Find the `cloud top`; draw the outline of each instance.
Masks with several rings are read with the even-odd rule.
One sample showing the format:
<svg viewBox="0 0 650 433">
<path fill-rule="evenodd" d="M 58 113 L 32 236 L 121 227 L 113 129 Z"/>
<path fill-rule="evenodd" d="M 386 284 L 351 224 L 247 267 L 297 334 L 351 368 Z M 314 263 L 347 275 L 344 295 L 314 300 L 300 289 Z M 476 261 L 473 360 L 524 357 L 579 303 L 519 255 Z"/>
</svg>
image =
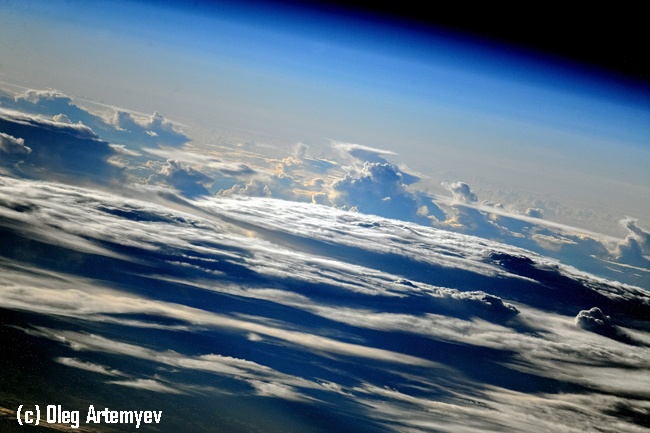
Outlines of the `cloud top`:
<svg viewBox="0 0 650 433">
<path fill-rule="evenodd" d="M 464 202 L 474 202 L 478 201 L 478 197 L 471 191 L 469 185 L 465 183 L 461 182 L 443 182 L 442 186 L 452 193 L 454 199 Z"/>
<path fill-rule="evenodd" d="M 588 310 L 584 310 L 579 312 L 575 319 L 575 324 L 580 327 L 587 330 L 593 331 L 611 328 L 611 318 L 603 313 L 600 308 L 595 307 Z"/>
<path fill-rule="evenodd" d="M 0 132 L 0 151 L 10 155 L 26 155 L 30 154 L 32 150 L 28 147 L 24 145 L 24 139 L 20 138 L 16 138 L 10 135 Z"/>
</svg>

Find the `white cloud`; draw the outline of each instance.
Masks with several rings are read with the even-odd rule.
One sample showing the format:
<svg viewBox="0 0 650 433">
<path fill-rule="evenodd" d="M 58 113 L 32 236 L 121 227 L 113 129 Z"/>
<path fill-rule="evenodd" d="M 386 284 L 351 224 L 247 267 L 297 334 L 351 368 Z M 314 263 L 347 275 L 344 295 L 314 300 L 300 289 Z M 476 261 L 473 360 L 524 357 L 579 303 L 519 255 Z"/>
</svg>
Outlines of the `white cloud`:
<svg viewBox="0 0 650 433">
<path fill-rule="evenodd" d="M 118 153 L 130 156 L 142 156 L 142 154 L 133 150 L 129 149 L 127 149 L 125 145 L 111 144 L 108 145 Z"/>
<path fill-rule="evenodd" d="M 70 124 L 62 123 L 39 116 L 35 116 L 17 111 L 4 109 L 0 109 L 0 118 L 7 124 L 12 123 L 18 125 L 42 129 L 51 133 L 56 133 L 63 132 L 77 138 L 86 139 L 100 139 L 89 126 L 81 124 Z"/>
<path fill-rule="evenodd" d="M 618 243 L 621 239 L 577 227 L 537 218 L 530 217 L 526 215 L 517 214 L 509 211 L 499 206 L 492 206 L 476 203 L 468 203 L 456 202 L 452 199 L 440 196 L 436 196 L 434 201 L 438 203 L 452 205 L 456 207 L 471 208 L 479 211 L 488 215 L 492 214 L 518 220 L 532 224 L 559 230 L 561 233 L 570 234 L 581 234 L 595 237 L 609 243 L 609 242 Z"/>
<path fill-rule="evenodd" d="M 307 148 L 308 150 L 308 145 L 304 143 L 300 142 L 299 141 L 294 148 L 294 156 L 299 159 L 304 158 L 306 154 Z"/>
<path fill-rule="evenodd" d="M 626 264 L 645 269 L 650 271 L 650 233 L 637 226 L 637 220 L 631 218 L 627 218 L 621 221 L 622 225 L 629 230 L 628 236 L 618 244 L 614 252 L 616 261 L 620 263 Z"/>
<path fill-rule="evenodd" d="M 543 210 L 539 208 L 528 208 L 525 212 L 526 215 L 533 218 L 543 218 Z"/>
<path fill-rule="evenodd" d="M 38 90 L 30 89 L 20 94 L 16 95 L 14 99 L 16 102 L 25 101 L 31 102 L 33 104 L 40 104 L 46 101 L 55 102 L 61 101 L 68 105 L 71 101 L 71 98 L 64 94 L 56 90 L 51 89 L 49 90 Z"/>
<path fill-rule="evenodd" d="M 10 110 L 0 109 L 0 129 L 6 133 L 0 139 L 4 151 L 10 150 L 20 153 L 26 163 L 18 165 L 11 165 L 11 170 L 18 174 L 36 178 L 63 179 L 79 178 L 90 179 L 100 183 L 110 183 L 121 176 L 121 171 L 107 161 L 115 152 L 106 141 L 102 141 L 89 127 L 82 124 L 67 124 Z M 8 139 L 9 135 L 20 139 Z"/>
<path fill-rule="evenodd" d="M 257 179 L 253 179 L 243 187 L 239 184 L 233 185 L 233 187 L 229 189 L 225 190 L 219 190 L 217 193 L 218 196 L 231 197 L 235 195 L 253 197 L 270 197 L 273 195 L 269 186 L 265 184 L 261 181 Z"/>
<path fill-rule="evenodd" d="M 12 155 L 26 155 L 30 154 L 32 150 L 28 147 L 24 145 L 24 139 L 14 137 L 10 135 L 0 132 L 0 150 L 7 154 Z"/>
<path fill-rule="evenodd" d="M 99 287 L 89 286 L 84 290 L 43 288 L 49 286 L 48 278 L 31 279 L 31 286 L 27 286 L 23 277 L 19 273 L 0 287 L 2 295 L 1 305 L 6 308 L 38 312 L 44 314 L 82 318 L 93 321 L 106 321 L 107 315 L 120 314 L 144 314 L 175 319 L 199 326 L 208 326 L 236 330 L 246 334 L 252 333 L 278 339 L 292 345 L 308 350 L 322 351 L 340 355 L 358 357 L 412 365 L 431 365 L 429 361 L 416 357 L 361 345 L 353 344 L 302 332 L 291 331 L 236 319 L 230 317 L 180 305 L 128 296 Z M 131 321 L 131 326 L 138 326 L 138 321 Z M 77 283 L 76 287 L 84 287 Z"/>
<path fill-rule="evenodd" d="M 249 382 L 255 389 L 256 394 L 260 396 L 280 398 L 283 399 L 295 401 L 308 401 L 312 399 L 298 392 L 291 387 L 280 383 L 268 382 L 264 382 L 257 380 L 250 380 Z"/>
<path fill-rule="evenodd" d="M 580 327 L 584 329 L 590 330 L 594 330 L 606 328 L 611 327 L 611 317 L 604 315 L 600 309 L 596 307 L 589 310 L 580 311 L 580 313 L 576 316 L 575 320 L 575 324 Z"/>
<path fill-rule="evenodd" d="M 103 262 L 118 274 L 98 280 L 64 273 L 75 271 L 68 267 L 47 271 L 14 258 L 0 260 L 0 304 L 5 308 L 56 317 L 103 324 L 90 333 L 43 327 L 27 329 L 31 335 L 47 338 L 77 352 L 96 352 L 128 364 L 129 357 L 180 371 L 220 375 L 253 386 L 257 395 L 300 401 L 322 401 L 339 410 L 372 415 L 375 421 L 403 430 L 482 431 L 532 431 L 540 426 L 552 430 L 590 430 L 596 421 L 610 430 L 631 430 L 632 424 L 612 414 L 618 403 L 641 408 L 650 388 L 650 351 L 644 344 L 631 344 L 575 327 L 575 315 L 597 304 L 619 328 L 646 324 L 650 297 L 643 289 L 596 277 L 524 249 L 424 226 L 320 206 L 263 198 L 206 197 L 186 201 L 161 188 L 132 189 L 131 195 L 158 200 L 159 204 L 66 185 L 0 178 L 0 225 L 12 233 L 77 252 L 82 264 L 85 253 L 111 258 Z M 166 347 L 164 339 L 145 344 L 100 335 L 104 326 L 155 327 L 156 332 L 225 333 L 257 351 L 276 350 L 299 353 L 291 362 L 273 365 L 224 354 L 195 352 L 189 355 Z M 525 374 L 532 379 L 529 392 L 514 392 L 483 381 L 482 362 L 514 375 Z M 179 300 L 166 298 L 167 290 L 144 292 L 129 282 L 133 276 L 187 292 L 194 290 L 211 291 Z M 161 391 L 157 385 L 192 394 L 191 385 L 147 378 L 116 381 L 121 385 Z M 292 361 L 303 367 L 306 357 L 324 375 L 336 368 L 336 376 L 304 378 L 291 370 Z M 68 365 L 105 374 L 116 370 L 66 356 Z M 209 308 L 190 301 L 209 296 L 232 300 L 225 313 L 216 302 Z M 237 311 L 238 302 L 253 305 L 265 305 L 257 318 Z M 463 355 L 456 361 L 438 362 L 438 347 Z M 364 369 L 364 378 L 345 369 L 348 363 Z M 567 386 L 566 394 L 549 392 L 558 381 Z M 650 341 L 648 334 L 638 330 L 639 341 Z M 430 357 L 418 349 L 431 343 Z M 443 278 L 448 288 L 431 282 Z M 581 389 L 584 395 L 570 394 L 572 389 Z M 163 196 L 173 198 L 165 207 Z M 488 348 L 494 359 L 484 355 Z"/>
<path fill-rule="evenodd" d="M 212 178 L 199 171 L 192 167 L 184 166 L 179 162 L 174 160 L 167 160 L 167 163 L 160 172 L 164 181 L 189 197 L 210 194 L 206 187 L 213 182 Z"/>
<path fill-rule="evenodd" d="M 381 155 L 396 155 L 396 153 L 391 151 L 379 149 L 359 144 L 342 142 L 332 141 L 333 148 L 340 151 L 351 155 L 363 162 L 380 162 L 371 160 Z M 381 160 L 382 164 L 387 161 Z"/>
<path fill-rule="evenodd" d="M 329 198 L 337 207 L 346 206 L 367 214 L 372 214 L 407 221 L 429 222 L 428 218 L 418 213 L 421 205 L 417 197 L 407 190 L 402 173 L 389 163 L 376 163 L 366 162 L 360 172 L 358 177 L 354 177 L 349 174 L 343 179 L 334 182 L 331 187 L 332 192 Z"/>
<path fill-rule="evenodd" d="M 147 117 L 134 116 L 129 112 L 116 110 L 110 121 L 116 128 L 134 133 L 146 134 L 152 137 L 157 144 L 172 145 L 180 145 L 189 141 L 188 137 L 184 135 L 182 131 L 177 131 L 173 123 L 164 118 L 158 111 L 154 112 L 151 116 Z"/>
<path fill-rule="evenodd" d="M 465 183 L 461 182 L 455 182 L 451 183 L 443 182 L 442 186 L 449 190 L 453 195 L 454 199 L 464 202 L 476 202 L 478 199 L 476 195 L 471 191 L 469 186 Z"/>
<path fill-rule="evenodd" d="M 638 242 L 644 254 L 650 254 L 650 232 L 644 230 L 637 225 L 637 219 L 627 218 L 620 222 L 632 233 L 632 234 Z"/>
<path fill-rule="evenodd" d="M 76 368 L 101 374 L 111 376 L 124 376 L 126 375 L 118 370 L 112 369 L 107 367 L 89 362 L 82 361 L 78 359 L 74 358 L 59 357 L 54 360 L 61 364 L 65 365 L 69 367 Z"/>
<path fill-rule="evenodd" d="M 140 389 L 156 392 L 162 393 L 175 394 L 185 394 L 179 390 L 163 384 L 157 381 L 149 379 L 135 379 L 137 380 L 115 381 L 110 381 L 105 383 Z"/>
<path fill-rule="evenodd" d="M 53 120 L 60 123 L 72 124 L 72 123 L 68 117 L 64 114 L 60 114 L 53 116 Z"/>
</svg>

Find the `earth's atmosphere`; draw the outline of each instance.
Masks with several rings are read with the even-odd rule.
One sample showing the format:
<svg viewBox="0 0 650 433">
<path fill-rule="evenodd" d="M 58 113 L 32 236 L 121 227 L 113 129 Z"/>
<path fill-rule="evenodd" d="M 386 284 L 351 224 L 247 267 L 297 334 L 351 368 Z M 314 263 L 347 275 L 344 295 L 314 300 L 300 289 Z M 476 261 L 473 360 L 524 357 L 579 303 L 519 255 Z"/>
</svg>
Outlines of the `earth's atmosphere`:
<svg viewBox="0 0 650 433">
<path fill-rule="evenodd" d="M 134 431 L 136 424 L 119 419 L 119 411 L 151 411 L 158 416 L 137 422 L 139 430 L 172 432 L 650 432 L 650 88 L 646 84 L 516 47 L 451 32 L 331 8 L 282 3 L 112 1 L 88 3 L 73 1 L 2 2 L 0 10 L 0 431 Z M 48 422 L 47 406 L 78 413 L 78 418 Z M 97 411 L 118 411 L 115 423 L 108 412 L 90 420 L 90 405 Z"/>
</svg>

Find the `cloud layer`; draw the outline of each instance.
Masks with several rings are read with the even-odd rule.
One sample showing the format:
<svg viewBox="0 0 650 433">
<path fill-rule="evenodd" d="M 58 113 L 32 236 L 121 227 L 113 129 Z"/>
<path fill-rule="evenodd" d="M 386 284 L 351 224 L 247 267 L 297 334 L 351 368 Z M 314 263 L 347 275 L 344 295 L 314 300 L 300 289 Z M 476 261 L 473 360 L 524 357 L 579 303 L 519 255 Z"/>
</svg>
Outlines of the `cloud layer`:
<svg viewBox="0 0 650 433">
<path fill-rule="evenodd" d="M 56 364 L 63 378 L 75 373 L 84 389 L 108 396 L 124 387 L 161 406 L 202 399 L 217 408 L 226 396 L 241 402 L 240 410 L 262 411 L 265 404 L 307 405 L 301 413 L 318 413 L 314 426 L 331 419 L 341 431 L 521 431 L 558 430 L 647 431 L 644 419 L 650 405 L 650 332 L 650 294 L 641 288 L 599 278 L 521 248 L 425 226 L 310 204 L 263 198 L 201 196 L 191 200 L 159 187 L 132 187 L 127 198 L 86 188 L 2 177 L 0 181 L 0 273 L 0 306 L 6 313 L 2 335 L 21 335 L 26 347 L 40 346 L 42 364 Z M 242 422 L 242 416 L 218 411 L 209 420 L 232 423 Z M 45 371 L 40 379 L 43 394 L 59 380 Z M 271 419 L 292 419 L 286 406 L 278 405 Z"/>
<path fill-rule="evenodd" d="M 625 240 L 605 238 L 542 218 L 554 213 L 545 202 L 532 202 L 515 213 L 501 205 L 478 201 L 479 191 L 462 182 L 444 182 L 452 198 L 424 194 L 412 185 L 422 179 L 387 161 L 396 154 L 357 144 L 333 143 L 326 151 L 338 153 L 338 160 L 301 141 L 283 158 L 275 147 L 254 141 L 208 146 L 190 139 L 158 112 L 148 118 L 118 110 L 106 120 L 75 105 L 72 99 L 55 91 L 28 91 L 13 98 L 0 98 L 0 148 L 5 176 L 0 176 L 0 343 L 13 349 L 0 359 L 0 370 L 15 373 L 7 379 L 8 402 L 63 399 L 65 405 L 95 400 L 105 408 L 136 401 L 170 413 L 202 412 L 203 416 L 168 418 L 167 430 L 215 431 L 349 431 L 449 432 L 466 431 L 647 431 L 650 408 L 650 293 L 641 285 L 650 280 L 650 235 L 632 218 L 621 222 L 629 233 Z M 110 194 L 88 185 L 113 183 Z M 23 383 L 24 376 L 39 384 L 37 391 Z"/>
</svg>

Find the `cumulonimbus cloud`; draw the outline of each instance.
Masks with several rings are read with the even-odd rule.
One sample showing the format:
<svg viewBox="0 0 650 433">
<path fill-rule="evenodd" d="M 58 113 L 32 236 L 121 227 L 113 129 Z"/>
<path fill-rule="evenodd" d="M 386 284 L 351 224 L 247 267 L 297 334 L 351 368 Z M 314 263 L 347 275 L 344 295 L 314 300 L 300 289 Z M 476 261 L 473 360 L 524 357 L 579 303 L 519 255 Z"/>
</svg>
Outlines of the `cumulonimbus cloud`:
<svg viewBox="0 0 650 433">
<path fill-rule="evenodd" d="M 36 177 L 64 176 L 74 178 L 91 178 L 98 182 L 108 182 L 120 176 L 120 169 L 114 165 L 109 163 L 108 159 L 115 155 L 115 151 L 88 127 L 81 124 L 69 124 L 57 122 L 40 117 L 28 115 L 14 111 L 0 110 L 0 130 L 3 134 L 3 142 L 12 143 L 9 148 L 18 152 L 26 164 L 22 164 L 12 170 L 20 170 L 26 175 Z M 9 137 L 20 137 L 20 141 L 16 138 L 10 141 Z"/>
<path fill-rule="evenodd" d="M 378 163 L 366 162 L 357 178 L 349 174 L 344 178 L 334 182 L 331 187 L 330 201 L 338 207 L 344 206 L 355 209 L 363 213 L 372 214 L 408 221 L 418 221 L 426 224 L 430 221 L 419 210 L 423 205 L 412 192 L 407 190 L 402 174 L 394 165 L 387 163 Z"/>
</svg>

